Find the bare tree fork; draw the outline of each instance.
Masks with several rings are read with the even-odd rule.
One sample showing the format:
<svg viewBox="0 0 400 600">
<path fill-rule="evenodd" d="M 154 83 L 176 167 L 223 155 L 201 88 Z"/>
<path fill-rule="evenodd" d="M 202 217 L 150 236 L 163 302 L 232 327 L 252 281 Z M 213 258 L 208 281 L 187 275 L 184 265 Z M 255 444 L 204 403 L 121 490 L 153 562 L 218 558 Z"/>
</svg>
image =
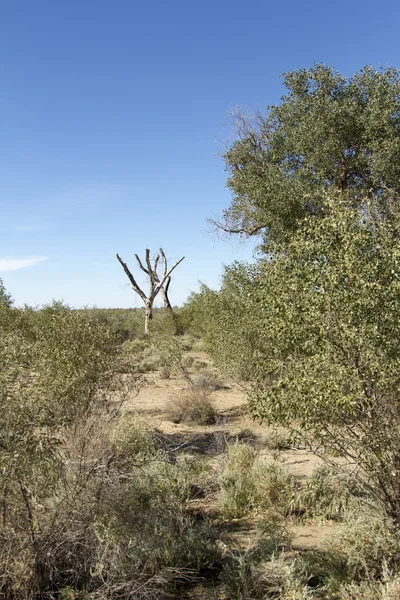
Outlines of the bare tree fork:
<svg viewBox="0 0 400 600">
<path fill-rule="evenodd" d="M 169 270 L 165 254 L 161 248 L 159 253 L 155 258 L 152 265 L 150 254 L 150 250 L 146 248 L 145 255 L 145 266 L 137 254 L 134 255 L 141 270 L 149 277 L 149 291 L 147 295 L 140 287 L 126 264 L 117 253 L 116 256 L 128 278 L 134 291 L 140 296 L 145 306 L 145 334 L 149 334 L 149 322 L 152 318 L 153 314 L 153 306 L 156 296 L 161 292 L 165 306 L 172 310 L 168 297 L 168 290 L 171 280 L 171 275 L 175 268 L 183 261 L 185 257 L 180 258 Z M 160 259 L 160 254 L 163 259 L 163 273 L 161 277 L 157 273 L 158 264 Z"/>
<path fill-rule="evenodd" d="M 165 308 L 172 310 L 172 307 L 169 300 L 168 293 L 169 287 L 171 282 L 171 278 L 172 277 L 168 276 L 163 287 L 162 287 L 160 291 L 164 304 Z M 163 277 L 165 277 L 168 272 L 168 266 L 167 259 L 164 252 L 162 248 L 159 248 L 160 252 L 163 262 Z"/>
</svg>

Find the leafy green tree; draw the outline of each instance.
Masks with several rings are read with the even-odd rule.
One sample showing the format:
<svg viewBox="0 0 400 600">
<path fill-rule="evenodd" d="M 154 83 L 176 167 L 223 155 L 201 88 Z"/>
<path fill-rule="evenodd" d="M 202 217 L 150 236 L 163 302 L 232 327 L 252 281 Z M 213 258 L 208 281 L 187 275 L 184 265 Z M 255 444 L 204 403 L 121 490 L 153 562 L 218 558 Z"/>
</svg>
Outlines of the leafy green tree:
<svg viewBox="0 0 400 600">
<path fill-rule="evenodd" d="M 257 276 L 247 275 L 247 292 L 243 297 L 240 313 L 236 318 L 230 308 L 221 324 L 217 346 L 228 326 L 226 354 L 231 357 L 231 366 L 240 369 L 244 358 L 248 361 L 247 369 L 253 384 L 250 405 L 254 416 L 268 422 L 298 428 L 315 446 L 336 451 L 352 465 L 352 470 L 399 523 L 400 515 L 400 223 L 373 219 L 367 210 L 362 217 L 349 205 L 348 192 L 345 201 L 337 196 L 325 202 L 323 219 L 308 217 L 288 244 L 284 244 L 273 260 L 261 262 Z M 233 349 L 231 343 L 235 330 L 240 334 L 240 343 Z"/>
<path fill-rule="evenodd" d="M 187 331 L 195 335 L 202 337 L 206 336 L 209 329 L 214 307 L 214 303 L 217 293 L 200 281 L 200 290 L 197 292 L 192 292 L 179 312 L 179 320 L 183 331 Z"/>
<path fill-rule="evenodd" d="M 374 201 L 374 208 L 380 215 L 390 213 L 396 208 L 400 186 L 400 82 L 398 70 L 390 68 L 377 71 L 368 66 L 348 79 L 323 64 L 316 64 L 313 68 L 295 70 L 284 75 L 283 80 L 288 91 L 279 105 L 269 107 L 266 116 L 260 114 L 253 117 L 238 112 L 234 120 L 237 138 L 224 155 L 229 176 L 227 184 L 233 195 L 231 204 L 216 226 L 228 232 L 246 235 L 262 234 L 265 242 L 288 240 L 305 215 L 321 216 L 324 209 L 325 192 L 338 190 L 350 205 L 362 208 L 367 201 Z"/>
<path fill-rule="evenodd" d="M 8 308 L 10 308 L 13 303 L 13 300 L 11 296 L 6 290 L 3 283 L 2 279 L 0 277 L 0 306 Z"/>
</svg>

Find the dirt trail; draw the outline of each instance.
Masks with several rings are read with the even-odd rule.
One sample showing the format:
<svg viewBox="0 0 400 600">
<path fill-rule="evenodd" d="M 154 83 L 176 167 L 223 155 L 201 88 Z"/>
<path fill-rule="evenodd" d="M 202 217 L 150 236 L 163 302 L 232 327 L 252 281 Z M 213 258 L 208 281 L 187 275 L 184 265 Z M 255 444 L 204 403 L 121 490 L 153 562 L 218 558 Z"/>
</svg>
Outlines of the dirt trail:
<svg viewBox="0 0 400 600">
<path fill-rule="evenodd" d="M 186 450 L 191 453 L 213 457 L 223 454 L 226 439 L 234 439 L 239 435 L 244 437 L 248 434 L 260 450 L 260 460 L 271 460 L 274 452 L 262 446 L 262 441 L 268 434 L 268 428 L 253 421 L 246 408 L 246 395 L 243 389 L 233 383 L 228 382 L 224 388 L 213 392 L 212 397 L 219 414 L 218 422 L 213 425 L 203 426 L 172 422 L 168 414 L 168 403 L 173 396 L 178 394 L 186 388 L 186 382 L 178 377 L 164 379 L 153 373 L 146 386 L 141 389 L 138 395 L 132 397 L 125 405 L 125 410 L 139 413 L 153 427 L 176 443 L 184 445 Z M 308 450 L 294 449 L 280 452 L 278 457 L 297 480 L 304 480 L 322 461 Z M 320 547 L 323 541 L 332 531 L 332 525 L 328 523 L 319 524 L 315 522 L 304 525 L 296 525 L 291 528 L 295 536 L 293 549 L 308 549 Z M 221 528 L 221 541 L 240 547 L 248 547 L 257 532 L 257 518 L 235 520 Z M 196 352 L 192 355 L 209 364 L 208 356 L 202 352 Z M 206 511 L 215 509 L 212 503 L 205 507 Z"/>
</svg>

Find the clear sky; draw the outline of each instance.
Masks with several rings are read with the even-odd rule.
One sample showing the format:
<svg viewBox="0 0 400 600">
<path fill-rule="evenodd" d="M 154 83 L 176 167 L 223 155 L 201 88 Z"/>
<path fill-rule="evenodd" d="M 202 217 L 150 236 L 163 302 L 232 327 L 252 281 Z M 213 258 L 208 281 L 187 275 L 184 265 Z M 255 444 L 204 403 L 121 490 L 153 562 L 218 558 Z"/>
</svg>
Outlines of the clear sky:
<svg viewBox="0 0 400 600">
<path fill-rule="evenodd" d="M 2 140 L 0 147 L 0 276 L 18 304 L 40 304 L 57 298 L 77 307 L 88 305 L 123 307 L 140 305 L 115 257 L 116 251 L 135 269 L 133 254 L 162 246 L 171 260 L 187 256 L 176 272 L 171 289 L 171 302 L 181 304 L 200 279 L 214 288 L 219 285 L 223 263 L 252 258 L 252 246 L 219 241 L 207 231 L 206 218 L 228 206 L 231 198 L 225 187 L 226 175 L 220 153 L 230 132 L 226 124 L 229 110 L 237 104 L 260 109 L 278 101 L 283 92 L 280 77 L 281 72 L 323 61 L 349 76 L 366 65 L 400 67 L 400 7 L 395 0 L 298 1 L 226 0 L 18 0 L 0 3 L 0 113 Z"/>
</svg>

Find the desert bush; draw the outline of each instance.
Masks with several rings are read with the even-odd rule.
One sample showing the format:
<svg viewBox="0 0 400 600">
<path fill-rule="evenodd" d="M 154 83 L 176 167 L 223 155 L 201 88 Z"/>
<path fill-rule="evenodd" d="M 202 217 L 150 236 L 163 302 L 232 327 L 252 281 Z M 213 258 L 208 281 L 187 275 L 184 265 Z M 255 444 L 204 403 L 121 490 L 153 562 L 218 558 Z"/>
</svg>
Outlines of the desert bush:
<svg viewBox="0 0 400 600">
<path fill-rule="evenodd" d="M 256 494 L 256 484 L 253 474 L 254 464 L 256 455 L 254 450 L 250 445 L 237 443 L 227 443 L 227 455 L 224 469 L 219 479 L 220 489 L 221 487 L 219 503 L 221 513 L 225 518 L 240 517 L 247 513 L 253 507 Z"/>
<path fill-rule="evenodd" d="M 358 467 L 354 473 L 362 482 L 368 482 L 369 489 L 395 519 L 400 519 L 400 479 L 399 475 L 400 437 L 399 381 L 400 365 L 399 328 L 400 318 L 400 289 L 398 285 L 398 260 L 400 245 L 398 214 L 390 214 L 387 219 L 376 218 L 380 208 L 375 204 L 366 205 L 361 212 L 355 211 L 345 192 L 341 194 L 324 194 L 323 218 L 307 217 L 287 243 L 275 247 L 271 256 L 266 256 L 255 265 L 235 264 L 226 270 L 223 286 L 216 299 L 212 330 L 214 355 L 223 368 L 237 374 L 243 371 L 243 378 L 251 381 L 250 408 L 254 416 L 267 423 L 290 428 L 294 422 L 311 444 L 326 448 Z"/>
<path fill-rule="evenodd" d="M 342 472 L 336 472 L 324 465 L 316 468 L 307 479 L 304 488 L 302 488 L 294 505 L 294 509 L 299 512 L 303 512 L 308 516 L 322 516 L 328 519 L 341 519 L 344 513 L 348 510 L 352 503 L 365 496 L 365 491 L 354 479 Z"/>
<path fill-rule="evenodd" d="M 115 400 L 123 397 L 127 377 L 120 375 L 119 364 L 123 351 L 119 339 L 102 324 L 94 323 L 84 311 L 73 311 L 59 304 L 54 304 L 41 311 L 5 309 L 0 311 L 0 490 L 1 512 L 0 535 L 0 595 L 7 600 L 59 597 L 84 598 L 160 598 L 164 591 L 159 587 L 196 576 L 197 570 L 219 560 L 205 523 L 196 522 L 188 514 L 185 505 L 199 476 L 200 465 L 186 457 L 171 455 L 161 449 L 154 434 L 136 416 L 124 415 L 119 418 L 114 408 Z M 135 379 L 129 378 L 130 389 Z"/>
<path fill-rule="evenodd" d="M 205 523 L 194 520 L 185 510 L 184 503 L 188 496 L 191 478 L 188 473 L 194 473 L 194 466 L 190 459 L 180 457 L 176 463 L 172 463 L 162 454 L 150 460 L 144 467 L 134 469 L 130 478 L 107 488 L 105 500 L 105 511 L 96 526 L 102 550 L 97 567 L 102 578 L 110 589 L 119 582 L 124 582 L 126 586 L 133 581 L 144 586 L 148 593 L 148 588 L 155 587 L 154 598 L 168 592 L 175 583 L 188 577 L 193 578 L 202 569 L 215 566 L 219 560 L 218 552 Z"/>
<path fill-rule="evenodd" d="M 398 600 L 400 597 L 400 577 L 387 574 L 384 578 L 384 582 L 368 581 L 357 584 L 354 583 L 345 585 L 340 588 L 339 592 L 341 600 Z"/>
<path fill-rule="evenodd" d="M 290 512 L 296 493 L 294 478 L 277 462 L 267 463 L 257 460 L 256 451 L 250 446 L 237 441 L 227 444 L 227 455 L 224 469 L 219 480 L 221 490 L 220 495 L 220 510 L 224 518 L 241 517 L 254 508 L 277 511 L 286 514 Z"/>
<path fill-rule="evenodd" d="M 189 334 L 203 338 L 207 338 L 208 330 L 209 332 L 214 297 L 217 296 L 215 292 L 202 283 L 200 283 L 200 291 L 191 293 L 188 299 L 179 312 L 179 319 L 182 329 Z"/>
<path fill-rule="evenodd" d="M 128 459 L 137 460 L 143 458 L 144 460 L 156 454 L 158 450 L 155 432 L 149 426 L 144 419 L 133 413 L 124 413 L 116 427 L 114 427 L 111 434 L 114 447 L 119 457 L 125 457 Z"/>
<path fill-rule="evenodd" d="M 264 447 L 268 449 L 273 451 L 278 450 L 287 450 L 293 448 L 294 442 L 293 436 L 291 432 L 280 430 L 274 428 L 265 435 L 263 439 L 263 443 Z"/>
<path fill-rule="evenodd" d="M 171 373 L 174 371 L 179 373 L 191 388 L 193 386 L 193 382 L 188 369 L 189 369 L 185 354 L 185 344 L 180 337 L 168 335 L 158 335 L 153 338 L 152 344 L 154 353 L 157 358 L 159 368 L 165 373 Z"/>
<path fill-rule="evenodd" d="M 168 403 L 168 410 L 171 420 L 177 423 L 184 422 L 202 425 L 210 425 L 216 423 L 219 414 L 215 408 L 208 390 L 199 388 L 199 389 L 194 388 L 180 391 L 179 395 L 175 395 Z"/>
<path fill-rule="evenodd" d="M 334 577 L 338 580 L 342 579 L 348 582 L 358 582 L 364 579 L 375 580 L 382 577 L 386 569 L 398 569 L 400 565 L 400 537 L 398 529 L 391 519 L 378 507 L 364 504 L 352 507 L 344 516 L 343 521 L 328 539 L 326 543 L 326 549 L 338 566 L 337 573 Z"/>
<path fill-rule="evenodd" d="M 223 389 L 224 385 L 221 379 L 215 372 L 211 371 L 205 371 L 199 375 L 195 378 L 193 383 L 195 388 L 203 388 L 212 391 Z"/>
<path fill-rule="evenodd" d="M 263 600 L 267 598 L 276 598 L 282 600 L 310 600 L 312 596 L 310 590 L 305 583 L 306 575 L 296 561 L 285 559 L 284 555 L 271 552 L 272 546 L 265 537 L 259 539 L 255 545 L 243 551 L 232 552 L 230 560 L 226 562 L 221 577 L 226 593 L 231 600 Z"/>
</svg>

